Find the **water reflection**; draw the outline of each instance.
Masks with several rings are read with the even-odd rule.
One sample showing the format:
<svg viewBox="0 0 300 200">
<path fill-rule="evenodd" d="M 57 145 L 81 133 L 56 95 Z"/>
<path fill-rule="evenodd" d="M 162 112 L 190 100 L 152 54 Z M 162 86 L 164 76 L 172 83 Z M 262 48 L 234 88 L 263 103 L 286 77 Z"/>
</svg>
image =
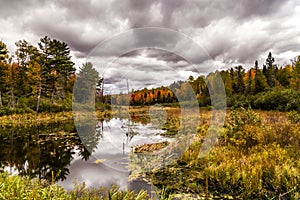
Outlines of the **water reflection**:
<svg viewBox="0 0 300 200">
<path fill-rule="evenodd" d="M 97 187 L 102 186 L 108 186 L 113 183 L 118 185 L 122 188 L 126 188 L 135 189 L 134 182 L 128 182 L 128 177 L 130 173 L 128 169 L 129 159 L 129 155 L 132 151 L 132 147 L 148 143 L 155 143 L 166 139 L 161 135 L 164 131 L 156 128 L 151 124 L 146 123 L 148 118 L 136 115 L 132 121 L 125 119 L 116 118 L 107 120 L 98 120 L 96 124 L 91 121 L 86 121 L 75 128 L 73 120 L 56 123 L 43 124 L 38 126 L 34 125 L 28 126 L 12 126 L 0 127 L 0 163 L 3 170 L 22 175 L 43 178 L 52 181 L 52 177 L 61 185 L 67 189 L 72 189 L 74 178 L 80 183 L 84 182 L 89 186 Z M 78 136 L 77 132 L 78 130 L 86 134 Z M 144 187 L 141 181 L 138 187 Z"/>
<path fill-rule="evenodd" d="M 70 173 L 66 180 L 58 183 L 67 189 L 71 188 L 73 180 L 75 179 L 80 183 L 85 182 L 87 186 L 91 186 L 96 187 L 100 185 L 103 186 L 108 186 L 113 183 L 118 185 L 122 188 L 138 189 L 135 185 L 137 181 L 129 181 L 128 178 L 131 173 L 128 167 L 130 162 L 129 155 L 132 153 L 133 147 L 147 143 L 155 143 L 166 139 L 160 135 L 165 131 L 157 129 L 151 124 L 144 125 L 141 123 L 134 122 L 124 119 L 114 118 L 108 121 L 103 121 L 95 127 L 102 131 L 101 138 L 98 142 L 96 147 L 95 147 L 91 156 L 86 162 L 82 161 L 79 155 L 76 155 L 70 166 Z M 151 186 L 146 183 L 139 180 L 139 187 L 146 189 Z"/>
<path fill-rule="evenodd" d="M 72 121 L 66 121 L 62 123 L 57 123 L 35 126 L 35 125 L 23 127 L 19 126 L 3 127 L 0 128 L 0 146 L 1 150 L 0 155 L 0 162 L 4 169 L 5 170 L 22 175 L 27 175 L 31 177 L 37 177 L 51 180 L 54 173 L 56 180 L 65 180 L 69 172 L 68 166 L 73 158 L 76 149 L 80 152 L 83 158 L 87 160 L 91 155 L 82 144 L 76 132 Z"/>
</svg>

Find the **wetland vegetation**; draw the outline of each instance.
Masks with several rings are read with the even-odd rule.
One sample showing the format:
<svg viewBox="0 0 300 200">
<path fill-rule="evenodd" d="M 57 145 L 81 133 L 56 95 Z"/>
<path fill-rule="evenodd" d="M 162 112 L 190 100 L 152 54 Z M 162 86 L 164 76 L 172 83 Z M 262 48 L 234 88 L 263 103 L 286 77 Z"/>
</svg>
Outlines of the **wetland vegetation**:
<svg viewBox="0 0 300 200">
<path fill-rule="evenodd" d="M 197 131 L 193 142 L 176 161 L 162 168 L 146 173 L 147 179 L 151 179 L 152 183 L 159 188 L 164 190 L 165 196 L 172 195 L 188 194 L 198 198 L 208 197 L 212 198 L 259 199 L 270 199 L 281 196 L 290 199 L 299 199 L 299 176 L 299 160 L 300 138 L 299 122 L 300 114 L 296 112 L 264 111 L 240 108 L 228 110 L 225 125 L 222 130 L 222 134 L 217 143 L 208 156 L 203 158 L 199 157 L 199 151 L 209 125 L 212 112 L 208 109 L 201 110 Z M 36 124 L 22 123 L 10 124 L 9 120 L 15 121 L 19 117 L 12 115 L 8 120 L 7 116 L 0 118 L 7 122 L 2 124 L 1 131 L 1 158 L 2 168 L 9 172 L 8 167 L 17 168 L 18 174 L 28 178 L 11 178 L 3 174 L 2 180 L 16 179 L 22 183 L 29 184 L 29 178 L 39 177 L 48 180 L 47 191 L 55 191 L 57 195 L 61 193 L 71 195 L 58 186 L 52 186 L 51 182 L 65 179 L 68 173 L 68 166 L 74 153 L 74 146 L 79 152 L 83 159 L 88 159 L 91 154 L 85 148 L 76 132 L 73 121 L 69 119 L 71 113 L 58 113 L 48 118 L 47 123 L 40 124 L 36 130 Z M 168 116 L 173 116 L 173 120 L 166 116 L 167 122 L 162 125 L 158 123 L 156 125 L 164 129 L 168 127 L 175 137 L 176 129 L 180 130 L 180 108 L 160 108 L 165 110 Z M 131 119 L 137 123 L 148 124 L 150 116 L 146 114 L 150 106 L 141 108 L 133 108 L 130 113 L 135 116 Z M 156 151 L 162 147 L 151 149 Z M 168 142 L 163 145 L 168 147 Z M 122 109 L 118 113 L 122 115 Z M 115 116 L 121 116 L 116 112 Z M 192 119 L 189 123 L 195 123 Z M 149 150 L 153 145 L 149 144 Z"/>
</svg>

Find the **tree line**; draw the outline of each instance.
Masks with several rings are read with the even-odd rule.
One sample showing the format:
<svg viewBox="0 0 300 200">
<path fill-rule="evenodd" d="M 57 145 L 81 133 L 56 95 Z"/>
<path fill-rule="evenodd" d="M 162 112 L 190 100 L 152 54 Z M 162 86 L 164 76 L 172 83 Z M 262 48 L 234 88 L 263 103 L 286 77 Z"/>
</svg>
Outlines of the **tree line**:
<svg viewBox="0 0 300 200">
<path fill-rule="evenodd" d="M 168 104 L 176 103 L 179 101 L 186 101 L 197 100 L 200 106 L 211 106 L 211 102 L 209 88 L 215 87 L 210 80 L 214 79 L 217 72 L 221 75 L 225 88 L 227 99 L 227 106 L 232 107 L 248 106 L 261 109 L 300 110 L 300 56 L 293 59 L 291 64 L 279 67 L 276 63 L 271 51 L 261 67 L 257 60 L 252 67 L 247 70 L 242 66 L 237 66 L 233 68 L 212 73 L 195 78 L 191 76 L 185 81 L 177 81 L 168 86 L 162 86 L 157 88 L 149 89 L 145 88 L 140 90 L 132 91 L 128 94 L 110 95 L 102 97 L 93 92 L 103 79 L 100 79 L 99 74 L 95 69 L 91 63 L 84 63 L 77 74 L 70 55 L 70 49 L 66 43 L 46 36 L 41 39 L 36 47 L 25 40 L 16 41 L 16 50 L 13 54 L 8 52 L 6 45 L 0 41 L 0 115 L 21 112 L 57 112 L 72 109 L 72 97 L 73 89 L 76 90 L 74 97 L 75 101 L 79 103 L 87 103 L 94 99 L 98 102 L 109 104 L 128 105 L 140 106 L 143 105 L 152 105 L 157 103 Z M 77 85 L 73 86 L 77 78 Z"/>
<path fill-rule="evenodd" d="M 211 102 L 209 90 L 208 88 L 212 88 L 215 86 L 207 85 L 214 82 L 208 80 L 216 78 L 216 73 L 219 73 L 222 78 L 227 98 L 227 106 L 232 107 L 250 106 L 254 108 L 268 110 L 276 109 L 285 111 L 288 110 L 300 110 L 300 56 L 293 59 L 291 64 L 279 67 L 275 62 L 275 58 L 273 57 L 270 51 L 264 63 L 260 67 L 257 60 L 254 63 L 253 67 L 247 70 L 241 65 L 225 70 L 210 73 L 206 76 L 200 76 L 195 79 L 192 75 L 185 81 L 180 80 L 173 83 L 167 87 L 162 86 L 157 88 L 151 89 L 146 88 L 131 92 L 129 97 L 130 105 L 152 105 L 158 103 L 175 103 L 179 101 L 189 101 L 197 99 L 200 106 L 211 106 Z M 113 96 L 112 101 L 114 103 L 126 105 L 126 97 L 128 100 L 128 94 Z"/>
</svg>

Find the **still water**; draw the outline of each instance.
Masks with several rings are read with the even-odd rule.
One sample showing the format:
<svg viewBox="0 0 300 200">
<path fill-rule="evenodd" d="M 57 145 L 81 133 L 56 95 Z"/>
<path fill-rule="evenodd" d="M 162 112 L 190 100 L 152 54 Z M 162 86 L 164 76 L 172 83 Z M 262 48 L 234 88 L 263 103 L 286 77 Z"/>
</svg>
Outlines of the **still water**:
<svg viewBox="0 0 300 200">
<path fill-rule="evenodd" d="M 36 126 L 0 127 L 0 146 L 1 150 L 0 155 L 1 170 L 7 171 L 13 174 L 27 175 L 33 177 L 38 177 L 50 180 L 54 177 L 56 182 L 68 190 L 73 188 L 75 179 L 78 183 L 85 182 L 87 186 L 97 187 L 102 186 L 109 186 L 113 183 L 118 185 L 122 190 L 126 188 L 135 190 L 144 189 L 148 189 L 152 186 L 139 178 L 131 180 L 128 179 L 132 172 L 127 168 L 132 163 L 129 156 L 133 152 L 133 147 L 145 144 L 156 143 L 171 140 L 170 138 L 166 138 L 161 135 L 164 131 L 149 123 L 132 122 L 126 119 L 113 118 L 113 119 L 98 121 L 93 128 L 93 138 L 90 142 L 78 134 L 73 121 L 68 121 Z"/>
<path fill-rule="evenodd" d="M 87 161 L 81 159 L 80 152 L 76 152 L 69 168 L 70 172 L 66 180 L 58 182 L 65 188 L 69 189 L 74 179 L 75 179 L 79 182 L 85 182 L 89 186 L 108 186 L 114 183 L 118 185 L 122 188 L 132 187 L 136 182 L 132 181 L 128 181 L 128 177 L 131 172 L 127 169 L 130 162 L 129 155 L 133 150 L 133 146 L 138 146 L 143 144 L 156 143 L 168 140 L 170 140 L 159 135 L 165 131 L 156 129 L 152 124 L 144 125 L 140 123 L 131 123 L 127 120 L 114 118 L 108 121 L 99 122 L 97 129 L 101 132 L 101 136 L 97 145 Z"/>
</svg>

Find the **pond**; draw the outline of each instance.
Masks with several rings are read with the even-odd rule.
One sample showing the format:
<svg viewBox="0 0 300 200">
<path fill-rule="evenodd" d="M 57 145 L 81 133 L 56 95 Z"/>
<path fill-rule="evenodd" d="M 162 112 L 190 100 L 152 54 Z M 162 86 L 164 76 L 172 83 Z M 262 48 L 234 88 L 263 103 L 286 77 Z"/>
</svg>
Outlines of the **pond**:
<svg viewBox="0 0 300 200">
<path fill-rule="evenodd" d="M 46 179 L 50 181 L 54 178 L 57 183 L 68 190 L 73 188 L 75 179 L 79 183 L 85 182 L 87 186 L 97 187 L 102 186 L 109 186 L 114 183 L 118 185 L 122 190 L 126 188 L 136 190 L 144 189 L 151 190 L 151 185 L 139 177 L 129 178 L 132 173 L 130 166 L 135 164 L 131 158 L 135 147 L 145 144 L 159 143 L 173 140 L 169 137 L 164 137 L 165 130 L 160 129 L 150 123 L 132 121 L 127 119 L 113 118 L 114 119 L 102 120 L 97 121 L 93 128 L 92 140 L 86 140 L 85 136 L 78 134 L 76 130 L 82 127 L 75 127 L 73 120 L 56 123 L 51 123 L 44 125 L 34 126 L 36 125 L 11 127 L 0 127 L 0 146 L 1 150 L 0 155 L 1 170 L 9 172 L 13 174 L 27 175 L 33 177 L 37 177 Z"/>
<path fill-rule="evenodd" d="M 85 182 L 89 186 L 108 186 L 114 183 L 118 185 L 122 188 L 126 188 L 137 189 L 132 187 L 136 182 L 128 180 L 130 172 L 128 168 L 130 161 L 129 154 L 131 154 L 135 146 L 139 146 L 145 144 L 157 143 L 171 139 L 159 135 L 165 131 L 157 129 L 151 124 L 144 125 L 140 123 L 133 122 L 123 119 L 114 118 L 107 121 L 99 121 L 97 129 L 101 134 L 99 141 L 88 160 L 83 161 L 78 150 L 76 153 L 69 167 L 70 172 L 65 181 L 58 181 L 61 185 L 70 190 L 74 179 L 75 179 L 79 182 Z M 145 182 L 144 186 L 148 186 Z"/>
</svg>

